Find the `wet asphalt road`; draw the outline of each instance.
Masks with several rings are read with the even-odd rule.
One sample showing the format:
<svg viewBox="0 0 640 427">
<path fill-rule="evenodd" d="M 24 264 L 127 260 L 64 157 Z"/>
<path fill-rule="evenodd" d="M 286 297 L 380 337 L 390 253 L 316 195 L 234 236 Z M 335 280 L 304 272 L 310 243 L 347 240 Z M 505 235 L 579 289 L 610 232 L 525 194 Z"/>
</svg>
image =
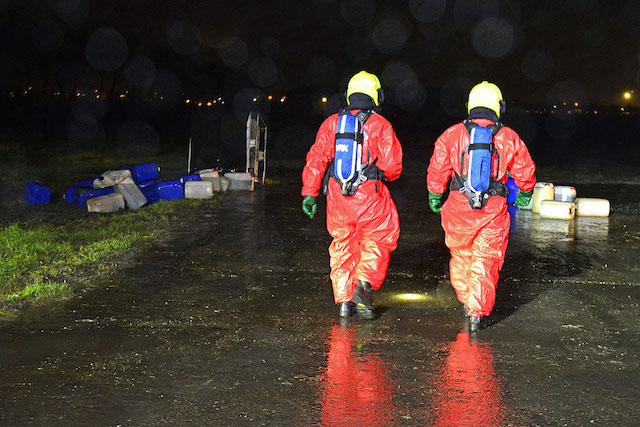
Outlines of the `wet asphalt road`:
<svg viewBox="0 0 640 427">
<path fill-rule="evenodd" d="M 250 192 L 237 192 L 203 210 L 197 221 L 170 241 L 160 243 L 118 273 L 102 280 L 94 290 L 60 306 L 26 312 L 22 318 L 0 325 L 0 425 L 336 425 L 378 426 L 383 425 L 637 425 L 640 420 L 640 364 L 640 186 L 576 186 L 580 197 L 606 197 L 613 203 L 610 218 L 577 218 L 572 221 L 543 220 L 527 211 L 514 212 L 508 255 L 501 276 L 492 327 L 469 336 L 448 280 L 448 255 L 438 217 L 427 211 L 423 173 L 408 171 L 390 187 L 400 213 L 402 231 L 398 249 L 393 253 L 387 282 L 374 296 L 379 318 L 340 323 L 331 293 L 324 211 L 312 221 L 301 214 L 298 175 Z"/>
</svg>

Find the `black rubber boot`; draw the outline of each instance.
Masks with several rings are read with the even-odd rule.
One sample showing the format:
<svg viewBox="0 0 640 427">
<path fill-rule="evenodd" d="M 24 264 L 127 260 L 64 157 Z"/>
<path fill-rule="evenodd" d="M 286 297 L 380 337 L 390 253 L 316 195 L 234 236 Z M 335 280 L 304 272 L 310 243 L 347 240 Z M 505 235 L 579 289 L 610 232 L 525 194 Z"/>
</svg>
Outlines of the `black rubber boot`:
<svg viewBox="0 0 640 427">
<path fill-rule="evenodd" d="M 471 332 L 475 332 L 486 328 L 490 326 L 491 326 L 491 322 L 489 318 L 486 316 L 470 316 L 469 319 L 469 328 Z"/>
<path fill-rule="evenodd" d="M 461 302 L 461 311 L 462 311 L 465 318 L 468 318 L 469 316 L 466 304 L 462 304 Z"/>
<path fill-rule="evenodd" d="M 340 310 L 339 308 L 340 317 L 345 318 L 352 316 L 354 313 L 355 307 L 354 303 L 349 301 L 350 302 L 344 302 L 340 303 Z"/>
<path fill-rule="evenodd" d="M 356 287 L 352 300 L 355 305 L 355 310 L 360 318 L 369 320 L 374 319 L 375 315 L 374 307 L 371 301 L 371 296 L 372 290 L 370 284 L 364 281 L 360 281 Z"/>
</svg>

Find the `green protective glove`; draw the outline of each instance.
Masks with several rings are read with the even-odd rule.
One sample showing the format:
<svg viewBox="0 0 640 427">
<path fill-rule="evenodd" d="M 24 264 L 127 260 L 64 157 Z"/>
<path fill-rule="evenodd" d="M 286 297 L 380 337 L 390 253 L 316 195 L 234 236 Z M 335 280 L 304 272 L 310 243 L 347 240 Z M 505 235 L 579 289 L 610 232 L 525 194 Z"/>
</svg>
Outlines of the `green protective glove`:
<svg viewBox="0 0 640 427">
<path fill-rule="evenodd" d="M 516 198 L 513 204 L 515 206 L 519 206 L 523 207 L 528 206 L 531 200 L 533 194 L 533 190 L 526 192 L 520 191 L 517 193 Z"/>
<path fill-rule="evenodd" d="M 314 215 L 315 215 L 317 210 L 316 197 L 312 196 L 304 196 L 303 198 L 302 205 L 302 209 L 305 214 L 311 219 L 313 219 Z"/>
<path fill-rule="evenodd" d="M 428 201 L 430 209 L 435 213 L 438 214 L 440 213 L 443 202 L 442 201 L 443 194 L 436 194 L 429 191 L 428 194 Z"/>
</svg>

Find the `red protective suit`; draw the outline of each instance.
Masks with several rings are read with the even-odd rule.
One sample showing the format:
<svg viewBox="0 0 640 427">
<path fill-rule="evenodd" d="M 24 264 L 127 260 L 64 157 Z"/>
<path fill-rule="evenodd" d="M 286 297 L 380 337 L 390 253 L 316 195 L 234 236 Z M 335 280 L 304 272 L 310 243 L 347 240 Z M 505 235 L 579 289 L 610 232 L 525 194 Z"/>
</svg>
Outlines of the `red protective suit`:
<svg viewBox="0 0 640 427">
<path fill-rule="evenodd" d="M 441 209 L 441 221 L 445 234 L 445 243 L 451 252 L 450 269 L 450 281 L 455 290 L 459 301 L 467 305 L 469 316 L 488 316 L 494 306 L 499 272 L 503 264 L 508 242 L 510 219 L 505 198 L 498 195 L 491 196 L 482 209 L 472 209 L 466 196 L 459 191 L 452 191 Z M 437 139 L 428 169 L 427 186 L 430 192 L 440 194 L 445 192 L 449 180 L 455 172 L 460 173 L 461 153 L 469 143 L 470 137 L 464 123 L 458 123 L 448 129 Z M 535 166 L 525 145 L 516 132 L 509 127 L 503 126 L 493 139 L 496 150 L 499 154 L 499 163 L 497 180 L 506 184 L 508 170 L 521 191 L 531 191 L 536 183 Z M 482 126 L 487 126 L 493 122 L 487 119 L 474 119 L 473 121 Z M 497 156 L 494 152 L 492 175 L 495 176 Z"/>
<path fill-rule="evenodd" d="M 333 240 L 329 248 L 331 272 L 331 278 L 335 300 L 337 304 L 351 300 L 357 283 L 361 280 L 369 282 L 373 290 L 378 290 L 385 279 L 389 262 L 390 254 L 396 248 L 399 235 L 399 221 L 396 207 L 387 188 L 383 182 L 378 180 L 368 180 L 361 184 L 353 196 L 344 196 L 340 194 L 340 186 L 334 179 L 330 179 L 327 197 L 327 228 Z M 383 116 L 373 113 L 364 124 L 363 158 L 369 149 L 369 163 L 373 163 L 377 158 L 377 167 L 384 172 L 385 178 L 390 181 L 398 178 L 402 170 L 402 147 L 390 123 Z M 338 114 L 333 114 L 323 122 L 317 134 L 315 142 L 308 153 L 302 176 L 303 186 L 301 192 L 302 196 L 318 196 L 325 170 L 333 159 Z M 352 114 L 356 114 L 358 110 L 352 110 Z"/>
</svg>

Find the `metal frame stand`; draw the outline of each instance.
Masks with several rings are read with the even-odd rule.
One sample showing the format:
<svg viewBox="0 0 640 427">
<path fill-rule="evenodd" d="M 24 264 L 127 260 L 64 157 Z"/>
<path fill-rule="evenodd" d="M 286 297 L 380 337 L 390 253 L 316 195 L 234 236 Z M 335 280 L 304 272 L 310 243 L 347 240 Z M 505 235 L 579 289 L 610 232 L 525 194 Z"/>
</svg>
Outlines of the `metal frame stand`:
<svg viewBox="0 0 640 427">
<path fill-rule="evenodd" d="M 246 168 L 245 172 L 252 173 L 254 177 L 253 181 L 264 184 L 266 176 L 267 140 L 267 126 L 259 112 L 252 112 L 248 115 L 246 130 Z"/>
</svg>

